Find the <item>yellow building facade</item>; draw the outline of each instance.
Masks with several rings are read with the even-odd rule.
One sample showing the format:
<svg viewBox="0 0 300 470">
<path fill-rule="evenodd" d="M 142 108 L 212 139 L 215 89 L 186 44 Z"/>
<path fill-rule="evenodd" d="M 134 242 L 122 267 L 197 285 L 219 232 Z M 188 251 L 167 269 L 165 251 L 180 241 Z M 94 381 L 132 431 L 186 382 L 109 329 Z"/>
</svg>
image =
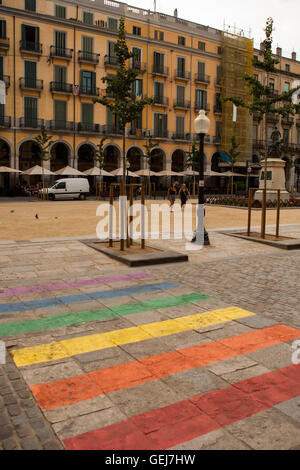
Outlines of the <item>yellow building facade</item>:
<svg viewBox="0 0 300 470">
<path fill-rule="evenodd" d="M 134 49 L 138 56 L 129 65 L 139 71 L 135 88 L 136 93 L 155 98 L 156 104 L 146 106 L 140 120 L 127 128 L 126 150 L 132 171 L 148 167 L 143 156 L 145 137 L 149 132 L 158 144 L 160 156 L 153 160 L 154 170 L 172 169 L 176 171 L 183 170 L 185 154 L 194 138 L 193 122 L 200 108 L 205 108 L 211 121 L 210 132 L 206 139 L 206 165 L 210 164 L 211 157 L 217 150 L 218 135 L 216 129 L 221 118 L 220 109 L 215 108 L 221 61 L 221 34 L 218 30 L 182 20 L 178 18 L 131 7 L 126 4 L 108 0 L 83 1 L 23 0 L 3 0 L 0 6 L 0 19 L 2 31 L 0 42 L 1 72 L 6 85 L 6 104 L 2 106 L 2 113 L 0 130 L 2 146 L 1 163 L 23 171 L 39 162 L 37 149 L 32 140 L 40 131 L 41 125 L 45 125 L 48 134 L 52 136 L 51 159 L 45 164 L 54 171 L 68 164 L 82 171 L 93 166 L 93 153 L 101 138 L 105 136 L 106 168 L 109 171 L 120 166 L 122 145 L 117 123 L 102 104 L 93 103 L 93 98 L 105 94 L 105 85 L 100 78 L 116 71 L 116 62 L 113 47 L 118 35 L 118 24 L 120 17 L 125 17 L 128 48 Z"/>
</svg>

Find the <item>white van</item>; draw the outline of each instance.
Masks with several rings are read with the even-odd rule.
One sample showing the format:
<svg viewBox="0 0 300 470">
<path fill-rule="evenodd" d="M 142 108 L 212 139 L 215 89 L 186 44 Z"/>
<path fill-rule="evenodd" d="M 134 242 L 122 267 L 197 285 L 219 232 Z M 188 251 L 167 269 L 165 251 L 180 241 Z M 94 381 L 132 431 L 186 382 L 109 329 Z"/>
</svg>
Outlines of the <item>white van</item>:
<svg viewBox="0 0 300 470">
<path fill-rule="evenodd" d="M 86 199 L 86 196 L 89 195 L 90 189 L 89 182 L 87 178 L 67 178 L 63 179 L 60 179 L 55 182 L 55 185 L 48 189 L 49 200 L 62 199 L 78 199 L 82 200 Z M 46 192 L 48 191 L 45 188 L 44 190 Z M 42 194 L 43 190 L 40 190 Z"/>
</svg>

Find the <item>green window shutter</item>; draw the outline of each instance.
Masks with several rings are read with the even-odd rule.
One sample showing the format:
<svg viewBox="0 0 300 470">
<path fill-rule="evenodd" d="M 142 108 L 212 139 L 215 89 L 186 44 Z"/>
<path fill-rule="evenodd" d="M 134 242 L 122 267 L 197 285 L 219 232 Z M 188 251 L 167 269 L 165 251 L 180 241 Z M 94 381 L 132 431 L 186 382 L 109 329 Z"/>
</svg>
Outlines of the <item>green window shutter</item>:
<svg viewBox="0 0 300 470">
<path fill-rule="evenodd" d="M 92 103 L 82 103 L 82 123 L 81 123 L 83 130 L 89 131 L 93 130 L 94 114 L 94 107 Z"/>
<path fill-rule="evenodd" d="M 29 61 L 25 61 L 25 86 L 31 88 L 35 88 L 36 86 L 37 65 L 36 62 L 30 61 Z"/>
<path fill-rule="evenodd" d="M 83 36 L 82 39 L 82 45 L 83 51 L 91 53 L 93 52 L 93 38 L 89 36 Z"/>
<path fill-rule="evenodd" d="M 185 87 L 181 86 L 177 86 L 177 103 L 183 104 L 185 100 Z"/>
<path fill-rule="evenodd" d="M 54 66 L 54 81 L 57 83 L 66 83 L 66 67 L 58 66 Z"/>
<path fill-rule="evenodd" d="M 66 40 L 66 33 L 61 31 L 55 31 L 55 43 L 56 55 L 61 56 L 65 56 Z"/>
<path fill-rule="evenodd" d="M 87 12 L 84 11 L 83 14 L 83 23 L 93 25 L 94 21 L 94 17 L 93 13 Z"/>
<path fill-rule="evenodd" d="M 184 136 L 184 130 L 185 132 L 184 125 L 184 117 L 182 116 L 176 116 L 176 131 L 177 135 L 182 136 Z"/>
<path fill-rule="evenodd" d="M 24 42 L 26 38 L 26 25 L 22 24 L 21 26 L 21 30 L 22 42 Z"/>
<path fill-rule="evenodd" d="M 0 80 L 3 80 L 3 56 L 0 56 Z"/>
<path fill-rule="evenodd" d="M 28 97 L 24 97 L 24 110 L 25 126 L 28 127 L 37 127 L 37 100 L 36 98 Z"/>
<path fill-rule="evenodd" d="M 5 20 L 1 20 L 0 23 L 0 37 L 2 38 L 6 38 L 6 22 Z"/>
<path fill-rule="evenodd" d="M 36 0 L 25 0 L 25 10 L 34 11 L 35 13 L 36 9 Z"/>
<path fill-rule="evenodd" d="M 115 48 L 115 44 L 117 43 L 110 41 L 109 40 L 108 47 L 109 53 L 109 57 L 116 57 Z"/>
<path fill-rule="evenodd" d="M 198 62 L 198 77 L 202 78 L 203 77 L 205 76 L 205 63 L 203 62 Z"/>
<path fill-rule="evenodd" d="M 96 72 L 91 72 L 91 79 L 93 93 L 95 91 L 96 93 Z"/>
<path fill-rule="evenodd" d="M 112 30 L 117 31 L 118 29 L 118 20 L 114 18 L 108 18 L 108 28 Z"/>
<path fill-rule="evenodd" d="M 67 101 L 55 100 L 54 103 L 54 110 L 55 128 L 58 129 L 65 129 L 66 127 L 67 113 Z"/>
<path fill-rule="evenodd" d="M 66 7 L 57 5 L 55 5 L 55 16 L 59 18 L 66 18 Z"/>
</svg>

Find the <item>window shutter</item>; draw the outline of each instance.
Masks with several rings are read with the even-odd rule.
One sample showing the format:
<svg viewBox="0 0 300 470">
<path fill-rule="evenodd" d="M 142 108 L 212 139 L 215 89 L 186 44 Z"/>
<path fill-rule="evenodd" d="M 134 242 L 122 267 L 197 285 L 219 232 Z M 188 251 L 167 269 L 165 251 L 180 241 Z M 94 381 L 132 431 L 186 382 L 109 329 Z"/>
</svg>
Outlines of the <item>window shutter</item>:
<svg viewBox="0 0 300 470">
<path fill-rule="evenodd" d="M 26 25 L 22 24 L 21 27 L 22 39 L 23 44 L 26 39 Z"/>
<path fill-rule="evenodd" d="M 203 62 L 198 62 L 198 77 L 200 78 L 204 78 L 205 74 L 205 63 Z"/>
<path fill-rule="evenodd" d="M 3 56 L 0 56 L 0 80 L 3 80 Z"/>
<path fill-rule="evenodd" d="M 167 115 L 165 114 L 164 113 L 162 122 L 163 124 L 163 137 L 167 137 Z"/>
<path fill-rule="evenodd" d="M 56 55 L 63 56 L 65 55 L 66 39 L 66 33 L 61 31 L 56 31 L 55 34 L 55 41 Z"/>
<path fill-rule="evenodd" d="M 35 98 L 29 97 L 25 97 L 24 100 L 24 111 L 25 125 L 28 127 L 37 127 L 37 99 Z"/>
<path fill-rule="evenodd" d="M 37 65 L 36 62 L 30 61 L 25 61 L 25 86 L 31 88 L 35 88 L 36 86 L 36 78 L 37 72 L 36 74 L 37 69 Z"/>
<path fill-rule="evenodd" d="M 66 67 L 59 66 L 55 66 L 54 71 L 54 79 L 56 83 L 66 83 Z"/>
<path fill-rule="evenodd" d="M 83 12 L 83 21 L 86 25 L 87 24 L 93 25 L 93 13 L 87 12 Z"/>
<path fill-rule="evenodd" d="M 83 36 L 82 39 L 82 47 L 84 52 L 92 53 L 93 51 L 93 38 L 88 36 Z"/>
<path fill-rule="evenodd" d="M 55 100 L 54 105 L 55 129 L 65 129 L 66 127 L 67 113 L 67 102 L 65 101 Z"/>
<path fill-rule="evenodd" d="M 0 23 L 0 37 L 2 38 L 6 38 L 6 22 L 5 20 L 1 20 Z"/>
</svg>

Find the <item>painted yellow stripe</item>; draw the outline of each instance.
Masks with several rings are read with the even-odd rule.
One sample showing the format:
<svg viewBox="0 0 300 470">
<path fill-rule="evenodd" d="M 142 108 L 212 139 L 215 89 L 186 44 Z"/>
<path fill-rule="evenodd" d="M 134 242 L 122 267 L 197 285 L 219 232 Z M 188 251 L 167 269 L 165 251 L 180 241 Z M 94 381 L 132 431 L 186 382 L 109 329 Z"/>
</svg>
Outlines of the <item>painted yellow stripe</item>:
<svg viewBox="0 0 300 470">
<path fill-rule="evenodd" d="M 17 366 L 23 366 L 56 360 L 81 354 L 125 344 L 173 334 L 193 329 L 197 329 L 234 320 L 239 318 L 256 315 L 254 313 L 237 307 L 229 307 L 204 313 L 196 314 L 165 321 L 152 323 L 135 327 L 97 334 L 74 338 L 66 340 L 24 348 L 17 350 L 12 350 L 11 353 Z"/>
</svg>

